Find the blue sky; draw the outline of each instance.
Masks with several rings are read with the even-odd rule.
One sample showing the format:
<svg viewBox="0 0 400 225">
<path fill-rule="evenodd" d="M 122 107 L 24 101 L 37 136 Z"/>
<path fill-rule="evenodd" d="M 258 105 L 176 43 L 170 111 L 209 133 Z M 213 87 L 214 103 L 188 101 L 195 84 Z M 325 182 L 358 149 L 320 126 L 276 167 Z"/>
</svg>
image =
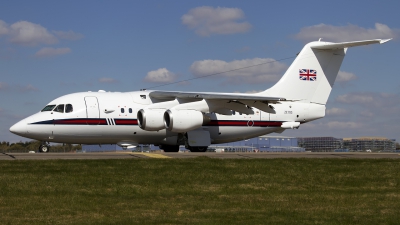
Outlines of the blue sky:
<svg viewBox="0 0 400 225">
<path fill-rule="evenodd" d="M 327 117 L 304 125 L 299 130 L 285 131 L 282 135 L 295 136 L 327 136 L 342 137 L 383 136 L 400 140 L 400 90 L 399 74 L 396 69 L 399 62 L 400 45 L 398 40 L 400 33 L 399 1 L 372 2 L 360 1 L 337 1 L 326 3 L 322 1 L 303 1 L 296 3 L 289 1 L 215 1 L 55 1 L 8 1 L 0 4 L 0 140 L 15 142 L 24 139 L 10 133 L 8 128 L 16 122 L 42 109 L 48 102 L 62 95 L 74 92 L 103 90 L 110 91 L 132 91 L 260 63 L 270 60 L 278 60 L 295 56 L 307 42 L 322 38 L 326 41 L 342 41 L 381 38 L 395 38 L 386 44 L 349 49 L 342 65 L 340 73 L 327 105 Z M 279 79 L 294 59 L 289 59 L 275 63 L 202 79 L 198 79 L 156 88 L 164 90 L 235 92 L 253 92 L 267 89 Z"/>
</svg>

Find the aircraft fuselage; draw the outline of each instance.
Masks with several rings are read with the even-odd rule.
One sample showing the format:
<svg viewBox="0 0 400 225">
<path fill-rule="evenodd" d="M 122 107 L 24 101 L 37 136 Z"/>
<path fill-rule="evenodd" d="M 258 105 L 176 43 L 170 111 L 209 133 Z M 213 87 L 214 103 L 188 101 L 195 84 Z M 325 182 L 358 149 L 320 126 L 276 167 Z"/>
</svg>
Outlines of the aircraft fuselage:
<svg viewBox="0 0 400 225">
<path fill-rule="evenodd" d="M 173 144 L 174 140 L 169 140 L 170 137 L 176 137 L 177 133 L 162 129 L 158 131 L 145 131 L 138 126 L 137 111 L 157 102 L 157 100 L 150 98 L 148 91 L 122 93 L 112 92 L 83 92 L 66 95 L 52 101 L 47 105 L 56 107 L 49 111 L 41 111 L 15 124 L 10 130 L 22 136 L 33 139 L 50 142 L 89 144 L 112 144 L 124 142 L 143 144 Z M 273 105 L 274 112 L 270 113 L 254 108 L 254 114 L 246 114 L 232 111 L 232 115 L 223 115 L 216 113 L 205 113 L 211 120 L 201 128 L 210 132 L 211 143 L 223 143 L 246 139 L 274 132 L 282 131 L 282 122 L 295 121 L 303 123 L 323 117 L 325 113 L 325 105 L 307 103 L 283 102 Z M 64 105 L 64 110 L 60 112 L 56 111 L 59 105 Z M 67 105 L 72 106 L 72 111 L 67 113 Z"/>
</svg>

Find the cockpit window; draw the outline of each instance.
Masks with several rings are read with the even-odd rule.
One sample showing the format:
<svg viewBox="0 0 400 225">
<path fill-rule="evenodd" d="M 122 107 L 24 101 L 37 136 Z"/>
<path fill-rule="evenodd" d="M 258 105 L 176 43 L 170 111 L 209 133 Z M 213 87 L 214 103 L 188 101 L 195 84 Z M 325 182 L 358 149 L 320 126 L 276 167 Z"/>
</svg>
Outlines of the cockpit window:
<svg viewBox="0 0 400 225">
<path fill-rule="evenodd" d="M 53 109 L 56 105 L 48 105 L 42 109 L 41 112 L 48 111 L 52 111 Z"/>
<path fill-rule="evenodd" d="M 64 113 L 64 104 L 61 104 L 57 106 L 53 111 L 57 112 Z"/>
<path fill-rule="evenodd" d="M 65 113 L 69 113 L 73 111 L 73 108 L 71 104 L 66 104 Z"/>
</svg>

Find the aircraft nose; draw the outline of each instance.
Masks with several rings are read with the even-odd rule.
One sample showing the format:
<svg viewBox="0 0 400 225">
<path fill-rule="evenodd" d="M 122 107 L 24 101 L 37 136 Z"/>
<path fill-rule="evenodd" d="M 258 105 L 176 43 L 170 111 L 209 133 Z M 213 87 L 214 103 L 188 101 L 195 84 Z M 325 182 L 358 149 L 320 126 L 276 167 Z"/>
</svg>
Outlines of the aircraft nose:
<svg viewBox="0 0 400 225">
<path fill-rule="evenodd" d="M 26 121 L 20 121 L 18 122 L 12 126 L 11 126 L 9 130 L 13 133 L 18 135 L 25 134 L 27 132 Z"/>
</svg>

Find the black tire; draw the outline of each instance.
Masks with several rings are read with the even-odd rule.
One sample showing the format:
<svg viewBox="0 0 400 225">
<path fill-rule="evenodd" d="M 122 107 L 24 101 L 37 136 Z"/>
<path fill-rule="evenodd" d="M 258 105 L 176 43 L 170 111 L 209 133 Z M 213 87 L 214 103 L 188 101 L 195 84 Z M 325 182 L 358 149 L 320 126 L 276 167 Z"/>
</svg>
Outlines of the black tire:
<svg viewBox="0 0 400 225">
<path fill-rule="evenodd" d="M 179 152 L 179 145 L 163 145 L 159 147 L 165 151 L 163 152 Z"/>
<path fill-rule="evenodd" d="M 50 151 L 50 147 L 47 145 L 40 145 L 39 148 L 39 152 L 46 153 L 48 153 Z"/>
<path fill-rule="evenodd" d="M 208 147 L 209 146 L 200 146 L 198 147 L 191 147 L 188 149 L 192 152 L 206 152 Z"/>
</svg>

